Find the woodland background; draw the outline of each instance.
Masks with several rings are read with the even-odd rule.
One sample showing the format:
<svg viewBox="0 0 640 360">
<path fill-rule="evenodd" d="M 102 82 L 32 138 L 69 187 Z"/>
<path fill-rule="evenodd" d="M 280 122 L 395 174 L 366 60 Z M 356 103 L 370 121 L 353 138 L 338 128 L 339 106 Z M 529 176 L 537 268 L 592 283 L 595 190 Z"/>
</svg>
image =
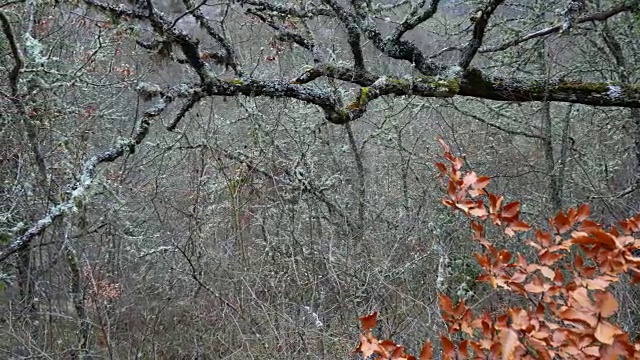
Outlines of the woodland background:
<svg viewBox="0 0 640 360">
<path fill-rule="evenodd" d="M 357 317 L 379 310 L 382 338 L 391 338 L 413 350 L 444 330 L 436 295 L 441 291 L 478 309 L 501 310 L 509 299 L 474 281 L 480 271 L 470 255 L 476 248 L 464 219 L 449 212 L 440 202 L 442 192 L 432 163 L 440 158 L 435 136 L 444 136 L 475 170 L 492 176 L 494 191 L 522 200 L 525 219 L 543 219 L 565 207 L 590 202 L 597 220 L 607 223 L 636 214 L 640 204 L 640 88 L 636 85 L 640 60 L 639 1 L 425 0 L 174 1 L 3 1 L 0 11 L 0 358 L 166 359 L 347 358 L 358 333 Z M 638 288 L 620 283 L 616 290 L 621 303 L 618 322 L 634 336 L 640 331 Z M 524 244 L 511 238 L 507 246 L 519 251 Z"/>
</svg>

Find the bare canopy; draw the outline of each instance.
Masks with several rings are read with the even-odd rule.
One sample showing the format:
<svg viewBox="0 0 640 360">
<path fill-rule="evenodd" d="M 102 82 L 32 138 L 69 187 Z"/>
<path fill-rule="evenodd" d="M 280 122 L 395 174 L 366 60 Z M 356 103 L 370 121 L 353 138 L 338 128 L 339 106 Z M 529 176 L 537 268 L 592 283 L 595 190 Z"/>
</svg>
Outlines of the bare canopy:
<svg viewBox="0 0 640 360">
<path fill-rule="evenodd" d="M 300 8 L 292 2 L 244 0 L 229 5 L 236 11 L 255 20 L 275 33 L 275 40 L 298 47 L 308 54 L 308 63 L 302 64 L 299 73 L 291 78 L 266 79 L 253 75 L 256 65 L 243 63 L 238 53 L 240 44 L 234 43 L 234 35 L 225 26 L 209 18 L 205 11 L 207 1 L 182 0 L 186 10 L 179 16 L 170 16 L 157 9 L 153 1 L 132 1 L 122 5 L 119 1 L 83 0 L 89 9 L 122 23 L 143 24 L 152 30 L 152 40 L 135 39 L 136 43 L 151 53 L 162 54 L 176 63 L 188 65 L 199 81 L 149 92 L 150 87 L 140 86 L 139 92 L 156 97 L 157 103 L 145 112 L 132 138 L 122 140 L 111 148 L 89 158 L 69 200 L 51 208 L 48 214 L 0 251 L 0 262 L 25 247 L 57 218 L 72 210 L 74 202 L 93 181 L 96 165 L 112 161 L 133 150 L 147 136 L 149 120 L 163 112 L 177 98 L 187 99 L 167 130 L 174 130 L 182 117 L 203 99 L 214 96 L 262 96 L 271 98 L 292 98 L 321 108 L 327 121 L 340 125 L 361 118 L 366 113 L 369 103 L 387 95 L 443 98 L 460 96 L 514 102 L 532 102 L 532 101 L 568 102 L 593 106 L 640 108 L 640 86 L 599 79 L 598 81 L 571 78 L 538 78 L 527 74 L 498 74 L 475 63 L 480 62 L 478 56 L 508 50 L 551 35 L 571 36 L 571 32 L 584 25 L 587 32 L 591 25 L 607 21 L 623 14 L 638 11 L 639 1 L 621 1 L 607 9 L 585 9 L 584 6 L 573 6 L 581 1 L 569 1 L 568 8 L 556 19 L 556 25 L 534 28 L 506 39 L 503 34 L 487 44 L 487 34 L 491 34 L 492 20 L 502 10 L 505 0 L 490 0 L 471 13 L 467 21 L 461 25 L 464 42 L 449 45 L 431 53 L 408 38 L 437 17 L 443 4 L 439 0 L 409 2 L 404 0 L 381 4 L 363 0 L 319 0 Z M 333 19 L 344 32 L 346 46 L 343 52 L 334 51 L 331 57 L 306 22 Z M 182 19 L 191 18 L 209 38 L 207 40 L 217 44 L 217 52 L 205 49 L 202 40 L 177 25 Z M 399 61 L 398 69 L 409 69 L 405 74 L 383 74 L 368 64 L 376 57 L 386 57 L 389 61 Z M 322 80 L 346 82 L 351 94 L 336 92 Z M 14 83 L 24 63 L 18 50 L 13 52 L 15 66 L 11 80 Z M 8 21 L 3 20 L 3 31 L 13 49 L 15 36 Z M 232 76 L 218 76 L 214 68 L 224 66 Z M 400 13 L 399 22 L 384 18 L 386 12 Z M 338 59 L 335 53 L 348 54 Z"/>
</svg>

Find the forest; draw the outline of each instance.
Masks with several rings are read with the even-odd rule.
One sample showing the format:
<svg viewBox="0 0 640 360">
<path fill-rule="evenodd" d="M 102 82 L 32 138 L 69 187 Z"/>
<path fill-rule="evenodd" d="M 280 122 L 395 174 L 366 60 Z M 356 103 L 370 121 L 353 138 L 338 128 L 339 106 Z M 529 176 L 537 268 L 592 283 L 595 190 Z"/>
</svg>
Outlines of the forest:
<svg viewBox="0 0 640 360">
<path fill-rule="evenodd" d="M 640 359 L 640 237 L 640 111 L 640 0 L 0 0 L 0 359 L 414 359 L 523 359 Z"/>
</svg>

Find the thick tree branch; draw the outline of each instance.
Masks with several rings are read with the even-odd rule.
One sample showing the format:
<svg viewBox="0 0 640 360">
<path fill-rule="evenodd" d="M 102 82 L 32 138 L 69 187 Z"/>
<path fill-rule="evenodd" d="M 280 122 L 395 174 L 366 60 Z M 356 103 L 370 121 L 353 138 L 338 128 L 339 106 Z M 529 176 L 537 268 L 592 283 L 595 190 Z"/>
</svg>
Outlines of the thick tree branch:
<svg viewBox="0 0 640 360">
<path fill-rule="evenodd" d="M 370 72 L 358 74 L 344 67 L 322 65 L 308 70 L 293 80 L 293 83 L 308 83 L 320 77 L 325 76 L 353 83 L 364 87 L 368 87 L 385 78 L 387 84 L 380 95 L 373 93 L 367 96 L 367 102 L 373 98 L 385 95 L 409 95 L 425 97 L 450 97 L 455 95 L 500 101 L 524 102 L 543 101 L 576 103 L 585 105 L 640 108 L 640 86 L 609 82 L 587 82 L 558 79 L 544 79 L 488 76 L 480 70 L 472 67 L 460 73 L 458 77 L 449 79 L 438 77 L 385 77 Z M 452 72 L 456 70 L 454 66 L 445 72 Z"/>
<path fill-rule="evenodd" d="M 537 101 L 566 102 L 597 106 L 610 106 L 636 108 L 640 107 L 640 87 L 636 86 L 610 82 L 604 83 L 573 81 L 561 79 L 553 79 L 549 82 L 545 79 L 532 79 L 512 77 L 491 77 L 476 69 L 471 68 L 465 72 L 461 78 L 459 95 L 502 101 L 526 102 Z"/>
<path fill-rule="evenodd" d="M 474 23 L 472 37 L 467 45 L 463 48 L 459 65 L 462 69 L 466 69 L 471 63 L 482 43 L 486 30 L 490 18 L 500 4 L 501 5 L 505 0 L 490 0 L 479 12 L 475 14 L 473 19 Z"/>
<path fill-rule="evenodd" d="M 335 112 L 340 106 L 340 100 L 335 98 L 329 91 L 321 90 L 294 84 L 283 80 L 266 80 L 264 81 L 251 79 L 246 81 L 241 80 L 219 81 L 208 84 L 205 90 L 206 94 L 210 96 L 234 96 L 241 95 L 254 97 L 257 96 L 263 96 L 277 98 L 290 98 L 316 105 L 323 109 L 328 114 Z"/>
</svg>

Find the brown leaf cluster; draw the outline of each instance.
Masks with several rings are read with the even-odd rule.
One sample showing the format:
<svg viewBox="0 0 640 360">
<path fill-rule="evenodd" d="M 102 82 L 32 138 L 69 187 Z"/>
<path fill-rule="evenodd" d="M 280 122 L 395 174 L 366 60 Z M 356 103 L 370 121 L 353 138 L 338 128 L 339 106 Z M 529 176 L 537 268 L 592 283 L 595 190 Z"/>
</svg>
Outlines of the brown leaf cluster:
<svg viewBox="0 0 640 360">
<path fill-rule="evenodd" d="M 540 226 L 535 228 L 520 219 L 520 202 L 504 203 L 504 197 L 487 191 L 490 179 L 472 171 L 462 172 L 463 160 L 453 155 L 448 145 L 440 138 L 446 162 L 436 164 L 446 189 L 446 196 L 442 202 L 454 211 L 460 211 L 469 218 L 474 240 L 481 244 L 483 251 L 473 255 L 483 271 L 477 279 L 520 296 L 531 306 L 523 308 L 510 308 L 501 314 L 491 315 L 487 312 L 476 314 L 462 302 L 454 305 L 449 297 L 440 294 L 440 306 L 449 334 L 440 336 L 442 359 L 640 359 L 640 343 L 631 341 L 629 334 L 613 322 L 618 309 L 618 302 L 610 290 L 610 285 L 620 280 L 621 275 L 628 274 L 632 282 L 640 282 L 640 258 L 633 256 L 640 244 L 634 235 L 640 231 L 640 215 L 627 219 L 609 229 L 589 219 L 591 209 L 586 204 L 559 213 L 549 219 L 548 231 Z M 376 325 L 377 313 L 360 318 L 363 331 L 356 352 L 366 357 L 373 355 L 380 359 L 412 359 L 429 360 L 434 357 L 431 342 L 427 341 L 418 359 L 405 353 L 405 348 L 389 340 L 380 341 L 371 334 Z M 529 234 L 527 243 L 537 255 L 533 261 L 498 246 L 484 236 L 486 226 L 500 227 L 510 237 L 521 231 Z"/>
</svg>

